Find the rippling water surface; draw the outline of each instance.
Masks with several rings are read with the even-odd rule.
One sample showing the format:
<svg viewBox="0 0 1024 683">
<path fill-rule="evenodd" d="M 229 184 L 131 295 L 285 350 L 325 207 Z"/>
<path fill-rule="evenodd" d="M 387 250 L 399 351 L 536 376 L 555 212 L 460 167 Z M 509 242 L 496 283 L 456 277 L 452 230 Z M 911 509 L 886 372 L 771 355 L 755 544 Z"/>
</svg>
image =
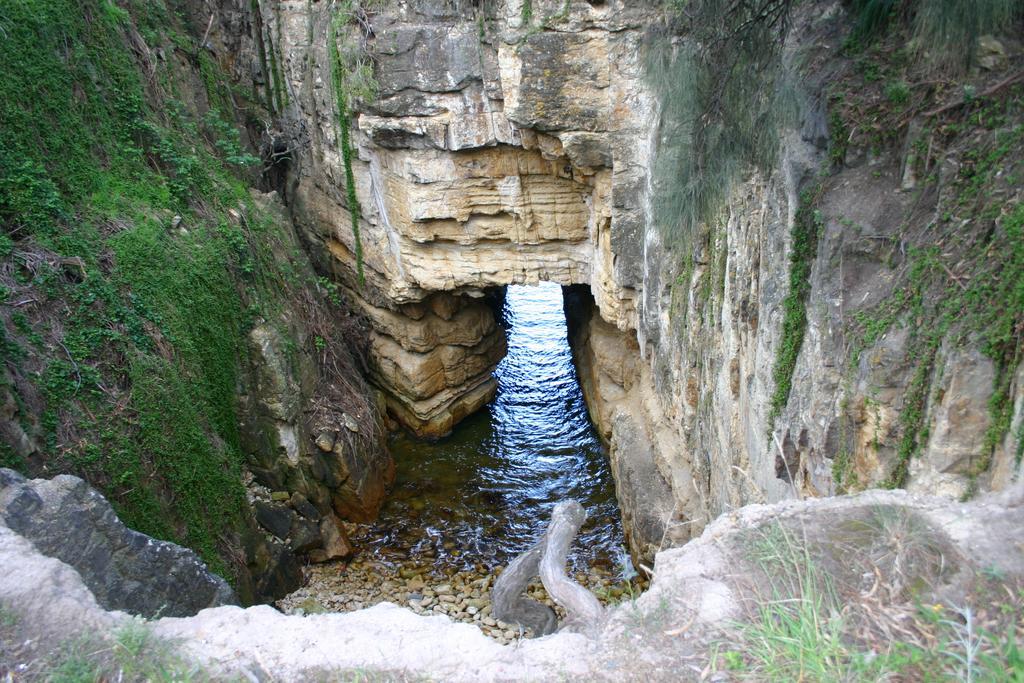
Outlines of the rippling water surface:
<svg viewBox="0 0 1024 683">
<path fill-rule="evenodd" d="M 577 567 L 611 565 L 624 540 L 606 453 L 589 420 L 568 345 L 561 290 L 557 284 L 509 287 L 503 314 L 509 331 L 509 353 L 495 371 L 499 386 L 496 399 L 488 407 L 461 423 L 450 437 L 430 444 L 401 435 L 391 443 L 398 470 L 394 491 L 369 535 L 372 552 L 382 559 L 397 561 L 418 558 L 463 569 L 503 565 L 538 539 L 556 503 L 569 497 L 581 501 L 590 516 L 577 540 L 573 560 Z"/>
</svg>

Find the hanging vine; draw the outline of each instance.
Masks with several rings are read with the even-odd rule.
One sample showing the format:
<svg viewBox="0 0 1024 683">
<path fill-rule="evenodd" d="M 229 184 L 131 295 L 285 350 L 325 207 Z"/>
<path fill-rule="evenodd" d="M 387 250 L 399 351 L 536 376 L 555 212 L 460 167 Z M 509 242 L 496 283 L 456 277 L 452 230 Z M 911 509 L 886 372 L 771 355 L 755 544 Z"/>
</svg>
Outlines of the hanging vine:
<svg viewBox="0 0 1024 683">
<path fill-rule="evenodd" d="M 268 66 L 268 58 L 264 38 L 262 16 L 259 0 L 251 0 L 251 11 L 253 19 L 253 24 L 254 36 L 263 77 L 263 83 L 265 91 L 265 103 L 268 110 L 274 112 L 274 99 L 272 77 L 271 72 Z"/>
<path fill-rule="evenodd" d="M 355 101 L 372 99 L 376 95 L 377 85 L 373 77 L 372 63 L 362 42 L 346 40 L 350 33 L 349 24 L 363 11 L 356 0 L 343 0 L 332 7 L 332 16 L 329 25 L 328 45 L 331 80 L 337 111 L 336 126 L 345 174 L 347 202 L 351 219 L 358 284 L 362 286 L 365 282 L 362 245 L 359 225 L 361 211 L 357 196 L 352 165 L 353 152 L 350 135 L 351 113 Z M 339 37 L 345 40 L 339 50 Z"/>
</svg>

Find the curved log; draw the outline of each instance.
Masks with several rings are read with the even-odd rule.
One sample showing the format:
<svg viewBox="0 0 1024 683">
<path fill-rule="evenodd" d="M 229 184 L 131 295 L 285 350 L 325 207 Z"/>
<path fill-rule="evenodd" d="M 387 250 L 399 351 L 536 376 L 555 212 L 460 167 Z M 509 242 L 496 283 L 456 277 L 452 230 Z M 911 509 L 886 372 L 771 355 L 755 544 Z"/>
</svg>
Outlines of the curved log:
<svg viewBox="0 0 1024 683">
<path fill-rule="evenodd" d="M 552 514 L 552 519 L 542 539 L 510 564 L 497 580 L 492 593 L 493 614 L 495 618 L 533 630 L 535 636 L 549 635 L 557 629 L 557 620 L 554 611 L 545 605 L 522 595 L 531 579 L 539 574 L 547 592 L 567 613 L 566 625 L 581 630 L 589 630 L 603 622 L 604 609 L 592 593 L 568 577 L 565 568 L 569 547 L 587 516 L 579 502 L 567 501 L 557 505 Z"/>
<path fill-rule="evenodd" d="M 565 609 L 567 613 L 566 625 L 582 630 L 590 630 L 602 623 L 604 616 L 604 609 L 594 594 L 570 578 L 565 571 L 566 560 L 570 545 L 587 516 L 581 505 L 573 500 L 557 504 L 552 515 L 552 519 L 545 537 L 546 547 L 539 564 L 539 573 L 545 588 L 554 601 Z"/>
<path fill-rule="evenodd" d="M 537 637 L 553 633 L 557 628 L 557 617 L 551 608 L 522 594 L 531 580 L 538 572 L 538 565 L 545 548 L 544 538 L 514 560 L 497 579 L 492 590 L 492 604 L 493 616 L 497 619 L 531 629 Z"/>
</svg>

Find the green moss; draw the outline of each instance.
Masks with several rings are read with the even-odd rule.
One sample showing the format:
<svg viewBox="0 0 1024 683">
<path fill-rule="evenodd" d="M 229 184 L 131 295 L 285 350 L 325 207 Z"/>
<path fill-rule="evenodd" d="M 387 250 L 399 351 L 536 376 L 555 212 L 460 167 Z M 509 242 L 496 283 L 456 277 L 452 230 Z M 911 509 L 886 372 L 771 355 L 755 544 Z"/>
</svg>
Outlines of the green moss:
<svg viewBox="0 0 1024 683">
<path fill-rule="evenodd" d="M 848 127 L 837 109 L 833 105 L 829 115 L 829 136 L 830 140 L 829 149 L 829 158 L 834 166 L 839 166 L 843 164 L 845 160 L 849 144 L 849 131 Z"/>
<path fill-rule="evenodd" d="M 985 287 L 987 296 L 1001 304 L 993 309 L 982 309 L 983 351 L 995 361 L 997 369 L 994 389 L 988 404 L 991 422 L 983 443 L 983 453 L 990 455 L 1009 431 L 1011 426 L 1013 404 L 1010 394 L 1013 373 L 1019 364 L 1024 361 L 1024 205 L 1018 204 L 1005 218 L 1003 223 L 1009 248 L 1003 255 L 1004 260 L 999 270 L 999 277 L 992 282 L 979 284 Z M 1024 427 L 1015 453 L 1018 463 L 1024 448 Z M 978 465 L 979 473 L 988 467 L 987 459 Z"/>
<path fill-rule="evenodd" d="M 792 226 L 789 277 L 789 290 L 783 302 L 783 318 L 782 329 L 773 369 L 774 390 L 770 401 L 768 419 L 770 431 L 773 427 L 775 419 L 779 416 L 787 403 L 791 388 L 792 376 L 805 334 L 807 323 L 806 303 L 810 292 L 810 275 L 816 252 L 819 233 L 822 228 L 822 217 L 814 207 L 820 187 L 815 187 L 802 193 L 800 203 Z"/>
<path fill-rule="evenodd" d="M 882 483 L 882 488 L 900 488 L 904 486 L 908 475 L 910 462 L 928 438 L 928 432 L 922 429 L 925 417 L 925 410 L 930 389 L 939 337 L 935 335 L 924 352 L 924 357 L 919 360 L 910 384 L 905 394 L 903 407 L 899 419 L 902 435 L 897 447 L 896 460 L 886 479 Z"/>
<path fill-rule="evenodd" d="M 0 467 L 12 469 L 19 471 L 24 471 L 27 465 L 25 460 L 9 446 L 5 443 L 0 443 Z"/>
<path fill-rule="evenodd" d="M 254 37 L 264 83 L 264 102 L 267 109 L 274 110 L 274 94 L 272 80 L 272 74 L 268 65 L 266 45 L 264 40 L 262 16 L 260 8 L 259 0 L 251 0 L 250 7 L 253 18 L 253 23 Z"/>
<path fill-rule="evenodd" d="M 83 271 L 74 278 L 45 258 L 18 285 L 34 287 L 44 308 L 60 311 L 60 329 L 52 331 L 20 313 L 0 329 L 0 349 L 8 361 L 31 356 L 42 367 L 32 380 L 46 405 L 40 419 L 47 470 L 79 473 L 105 493 L 126 523 L 147 533 L 194 547 L 214 569 L 231 575 L 231 539 L 245 524 L 237 393 L 246 352 L 246 334 L 254 315 L 284 308 L 290 266 L 268 255 L 268 246 L 280 238 L 277 224 L 251 207 L 248 190 L 235 173 L 257 160 L 243 148 L 235 125 L 221 114 L 238 97 L 214 61 L 201 54 L 196 65 L 214 110 L 201 111 L 186 89 L 194 74 L 181 74 L 176 61 L 138 65 L 127 34 L 134 30 L 155 48 L 183 40 L 176 19 L 162 2 L 90 0 L 23 0 L 0 3 L 0 122 L 0 231 L 5 237 L 4 260 L 24 250 L 80 260 Z M 0 461 L 23 469 L 27 464 L 6 448 Z M 55 352 L 46 356 L 37 342 L 51 333 Z"/>
<path fill-rule="evenodd" d="M 1021 462 L 1024 457 L 1024 422 L 1022 422 L 1021 426 L 1018 430 L 1014 462 L 1016 467 L 1020 467 Z"/>
<path fill-rule="evenodd" d="M 270 71 L 267 77 L 273 84 L 272 90 L 274 109 L 278 113 L 283 112 L 285 104 L 284 89 L 283 80 L 278 62 L 277 50 L 270 31 L 268 31 L 266 36 L 267 48 L 267 54 L 269 58 Z"/>
<path fill-rule="evenodd" d="M 131 526 L 152 535 L 163 536 L 167 534 L 167 519 L 181 519 L 184 523 L 174 535 L 183 543 L 199 551 L 215 571 L 224 574 L 228 568 L 217 554 L 218 536 L 223 528 L 235 528 L 241 522 L 245 501 L 241 485 L 241 458 L 236 443 L 217 447 L 206 427 L 210 414 L 210 405 L 204 402 L 204 391 L 189 382 L 189 373 L 176 364 L 154 355 L 140 354 L 131 362 L 130 377 L 132 382 L 131 407 L 137 414 L 138 449 L 149 454 L 152 471 L 132 470 L 132 461 L 125 456 L 118 464 L 124 478 L 135 487 L 146 487 L 147 475 L 160 477 L 164 488 L 172 494 L 173 510 L 167 510 L 143 490 L 134 500 L 124 521 Z M 121 455 L 130 456 L 134 448 Z"/>
<path fill-rule="evenodd" d="M 286 81 L 283 74 L 283 69 L 282 65 L 284 60 L 281 46 L 277 45 L 278 52 L 274 53 L 275 58 L 272 63 L 273 65 L 275 80 L 275 88 L 279 91 L 276 98 L 282 103 L 282 110 L 289 105 L 289 95 Z M 281 3 L 274 3 L 274 14 L 278 38 L 282 35 L 281 14 Z"/>
<path fill-rule="evenodd" d="M 520 19 L 522 27 L 528 27 L 532 24 L 533 16 L 533 9 L 532 0 L 523 0 L 520 15 Z"/>
<path fill-rule="evenodd" d="M 5 132 L 0 141 L 0 217 L 8 233 L 19 237 L 52 229 L 56 221 L 67 214 L 68 207 L 97 189 L 98 179 L 108 172 L 132 173 L 143 168 L 143 154 L 130 136 L 142 112 L 142 91 L 134 66 L 122 42 L 122 25 L 95 0 L 78 3 L 65 0 L 48 1 L 5 2 L 0 21 L 4 39 L 0 43 L 0 116 Z"/>
<path fill-rule="evenodd" d="M 850 452 L 849 448 L 844 441 L 834 459 L 831 467 L 831 475 L 833 475 L 833 481 L 836 485 L 836 494 L 843 494 L 851 493 L 858 484 L 853 473 L 853 456 Z"/>
</svg>

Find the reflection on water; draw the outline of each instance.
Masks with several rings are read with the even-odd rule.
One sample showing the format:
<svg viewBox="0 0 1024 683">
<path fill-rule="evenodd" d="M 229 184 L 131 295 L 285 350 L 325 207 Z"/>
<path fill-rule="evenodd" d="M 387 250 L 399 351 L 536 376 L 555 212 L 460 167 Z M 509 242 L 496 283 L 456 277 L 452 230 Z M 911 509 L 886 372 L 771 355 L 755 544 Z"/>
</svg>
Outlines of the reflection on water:
<svg viewBox="0 0 1024 683">
<path fill-rule="evenodd" d="M 391 447 L 398 469 L 395 489 L 369 536 L 375 556 L 394 561 L 419 558 L 460 569 L 503 565 L 537 539 L 549 519 L 551 508 L 562 499 L 575 498 L 582 503 L 590 516 L 575 545 L 574 565 L 608 565 L 622 544 L 622 532 L 605 450 L 589 421 L 567 341 L 560 286 L 552 284 L 508 287 L 504 315 L 509 332 L 509 353 L 497 368 L 498 390 L 494 403 L 461 423 L 450 437 L 429 444 L 402 435 L 395 437 Z"/>
</svg>

